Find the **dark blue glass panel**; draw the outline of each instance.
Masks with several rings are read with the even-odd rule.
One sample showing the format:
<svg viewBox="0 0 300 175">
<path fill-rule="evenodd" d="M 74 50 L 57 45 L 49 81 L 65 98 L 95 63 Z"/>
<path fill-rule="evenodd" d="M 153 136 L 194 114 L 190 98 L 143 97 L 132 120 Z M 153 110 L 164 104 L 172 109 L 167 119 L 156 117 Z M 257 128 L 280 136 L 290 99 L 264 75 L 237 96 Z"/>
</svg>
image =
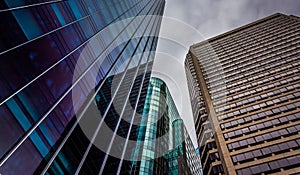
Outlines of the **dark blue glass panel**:
<svg viewBox="0 0 300 175">
<path fill-rule="evenodd" d="M 26 140 L 22 147 L 21 147 L 0 167 L 0 171 L 5 174 L 13 175 L 18 174 L 25 174 L 23 173 L 29 174 L 33 174 L 42 159 L 41 155 L 36 151 L 36 147 L 32 144 L 31 140 Z"/>
<path fill-rule="evenodd" d="M 2 133 L 0 139 L 0 157 L 4 155 L 8 150 L 24 132 L 22 128 L 19 124 L 17 120 L 11 115 L 13 115 L 6 106 L 1 106 L 0 111 L 0 133 Z"/>
</svg>

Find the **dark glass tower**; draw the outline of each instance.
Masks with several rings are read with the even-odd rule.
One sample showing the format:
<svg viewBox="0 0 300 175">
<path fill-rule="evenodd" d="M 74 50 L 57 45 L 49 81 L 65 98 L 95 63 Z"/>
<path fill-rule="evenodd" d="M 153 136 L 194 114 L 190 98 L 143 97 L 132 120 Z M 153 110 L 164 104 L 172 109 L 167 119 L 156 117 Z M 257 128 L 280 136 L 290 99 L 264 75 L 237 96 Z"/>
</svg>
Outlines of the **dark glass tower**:
<svg viewBox="0 0 300 175">
<path fill-rule="evenodd" d="M 0 26 L 1 30 L 0 55 L 0 174 L 77 174 L 115 174 L 122 173 L 127 174 L 133 171 L 123 161 L 128 140 L 134 140 L 137 127 L 130 123 L 136 114 L 142 113 L 146 96 L 158 34 L 165 2 L 161 0 L 130 0 L 126 1 L 112 0 L 95 0 L 41 1 L 5 0 L 0 2 Z M 125 139 L 115 143 L 117 135 Z M 111 132 L 105 133 L 104 122 Z M 130 103 L 130 108 L 124 105 Z M 117 155 L 112 156 L 115 151 Z"/>
<path fill-rule="evenodd" d="M 300 120 L 300 60 L 300 18 L 282 14 L 275 14 L 191 46 L 185 62 L 189 89 L 200 151 L 204 174 L 246 174 L 299 174 L 300 170 Z"/>
</svg>

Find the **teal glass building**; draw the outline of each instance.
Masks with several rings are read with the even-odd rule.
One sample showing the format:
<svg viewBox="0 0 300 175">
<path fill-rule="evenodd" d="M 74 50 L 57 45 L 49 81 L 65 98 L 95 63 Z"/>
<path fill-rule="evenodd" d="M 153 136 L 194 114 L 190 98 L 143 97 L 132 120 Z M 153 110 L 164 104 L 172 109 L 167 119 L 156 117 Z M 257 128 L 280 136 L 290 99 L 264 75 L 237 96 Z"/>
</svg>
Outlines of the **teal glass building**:
<svg viewBox="0 0 300 175">
<path fill-rule="evenodd" d="M 115 0 L 55 0 L 51 1 L 37 0 L 5 0 L 0 2 L 0 26 L 1 30 L 0 53 L 0 174 L 4 175 L 17 174 L 131 174 L 140 168 L 134 168 L 132 161 L 124 159 L 127 154 L 129 140 L 137 141 L 141 128 L 133 123 L 135 116 L 143 113 L 153 60 L 156 48 L 161 20 L 165 4 L 165 0 L 129 0 L 125 1 Z M 109 127 L 111 132 L 103 135 L 104 124 Z M 116 143 L 117 135 L 124 139 Z M 95 143 L 104 142 L 100 146 Z M 129 104 L 130 108 L 125 105 Z"/>
<path fill-rule="evenodd" d="M 138 174 L 165 174 L 174 175 L 178 174 L 191 175 L 202 175 L 202 169 L 200 161 L 200 157 L 197 153 L 181 118 L 166 84 L 161 79 L 157 78 L 151 77 L 145 103 L 141 124 L 144 128 L 140 129 L 137 146 L 135 149 L 135 154 L 141 157 L 139 162 L 133 162 L 133 164 L 139 168 Z"/>
</svg>

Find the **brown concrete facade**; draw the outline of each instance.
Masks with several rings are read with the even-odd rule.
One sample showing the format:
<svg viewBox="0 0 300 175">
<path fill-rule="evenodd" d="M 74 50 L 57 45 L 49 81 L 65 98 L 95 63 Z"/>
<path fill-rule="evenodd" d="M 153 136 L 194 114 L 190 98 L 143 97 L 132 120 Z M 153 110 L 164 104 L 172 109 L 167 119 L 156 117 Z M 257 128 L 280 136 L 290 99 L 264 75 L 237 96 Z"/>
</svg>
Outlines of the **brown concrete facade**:
<svg viewBox="0 0 300 175">
<path fill-rule="evenodd" d="M 200 152 L 202 165 L 204 174 L 294 174 L 300 172 L 300 72 L 300 21 L 298 17 L 281 14 L 278 13 L 191 46 L 185 61 L 186 74 Z"/>
</svg>

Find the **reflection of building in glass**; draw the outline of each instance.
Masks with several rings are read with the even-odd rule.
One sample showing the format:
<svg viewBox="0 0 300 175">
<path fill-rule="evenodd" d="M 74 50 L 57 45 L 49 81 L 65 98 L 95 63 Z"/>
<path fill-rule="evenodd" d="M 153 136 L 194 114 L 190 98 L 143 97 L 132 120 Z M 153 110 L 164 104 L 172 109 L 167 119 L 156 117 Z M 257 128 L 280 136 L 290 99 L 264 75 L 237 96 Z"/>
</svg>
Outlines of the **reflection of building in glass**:
<svg viewBox="0 0 300 175">
<path fill-rule="evenodd" d="M 145 72 L 151 72 L 160 24 L 165 2 L 161 0 L 130 0 L 126 1 L 104 0 L 77 0 L 40 2 L 4 0 L 0 2 L 1 12 L 0 77 L 0 174 L 31 174 L 35 173 L 58 174 L 114 174 L 123 172 L 128 168 L 122 162 L 122 157 L 128 140 L 135 137 L 133 130 L 138 129 L 130 123 L 134 111 L 142 111 L 145 99 L 150 76 Z M 108 133 L 105 137 L 101 137 L 97 134 L 105 132 L 100 124 L 103 120 L 113 133 Z M 132 111 L 123 107 L 130 99 Z M 123 137 L 122 142 L 115 143 L 115 135 Z M 105 91 L 109 91 L 111 98 L 101 96 Z M 110 153 L 116 151 L 120 157 L 111 157 Z M 125 124 L 120 120 L 120 116 L 129 122 Z M 96 144 L 103 141 L 102 149 Z M 118 81 L 111 78 L 118 74 Z M 107 86 L 107 82 L 115 84 Z M 113 109 L 117 106 L 118 110 Z M 132 85 L 135 79 L 136 83 Z"/>
<path fill-rule="evenodd" d="M 141 154 L 140 168 L 139 174 L 174 174 L 201 174 L 201 165 L 199 156 L 196 152 L 188 133 L 174 103 L 171 95 L 165 83 L 161 80 L 157 78 L 151 78 L 146 99 L 144 114 L 142 118 L 142 125 L 145 125 L 144 131 L 140 132 L 140 137 L 139 141 L 143 142 L 142 148 L 136 149 L 137 150 L 142 150 L 136 154 Z"/>
<path fill-rule="evenodd" d="M 172 134 L 173 142 L 169 145 L 172 145 L 171 150 L 168 154 L 168 159 L 169 167 L 170 169 L 168 173 L 171 175 L 176 174 L 182 174 L 201 175 L 202 173 L 202 169 L 199 154 L 196 152 L 191 139 L 190 138 L 188 133 L 185 127 L 182 119 L 175 119 L 172 123 L 172 127 L 173 131 Z"/>
<path fill-rule="evenodd" d="M 270 174 L 274 173 L 283 174 L 295 174 L 300 172 L 300 120 L 300 78 L 299 74 L 300 38 L 300 23 L 298 17 L 275 14 L 265 18 L 197 44 L 191 46 L 185 62 L 192 107 L 194 114 L 196 132 L 198 137 L 198 142 L 200 146 L 200 155 L 204 174 Z"/>
</svg>

